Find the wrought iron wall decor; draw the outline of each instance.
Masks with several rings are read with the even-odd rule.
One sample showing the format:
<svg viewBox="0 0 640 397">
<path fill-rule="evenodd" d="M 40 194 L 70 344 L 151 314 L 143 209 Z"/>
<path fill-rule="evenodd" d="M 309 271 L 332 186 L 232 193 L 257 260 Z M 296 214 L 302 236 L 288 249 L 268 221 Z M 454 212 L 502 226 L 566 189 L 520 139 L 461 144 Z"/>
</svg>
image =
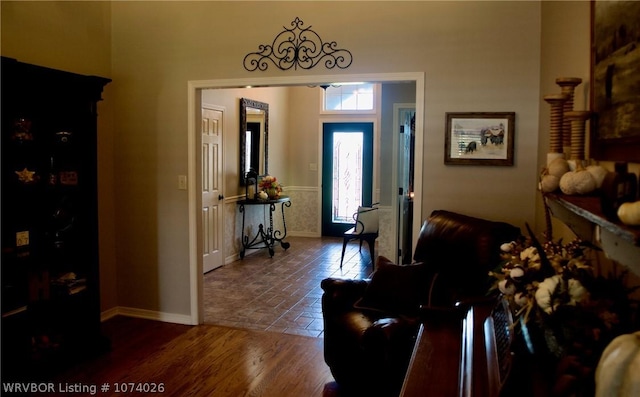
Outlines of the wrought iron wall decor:
<svg viewBox="0 0 640 397">
<path fill-rule="evenodd" d="M 284 30 L 277 35 L 271 44 L 259 44 L 259 51 L 250 53 L 245 56 L 243 63 L 246 70 L 251 71 L 259 70 L 264 71 L 268 69 L 270 63 L 282 70 L 287 70 L 294 68 L 311 69 L 322 61 L 329 70 L 335 67 L 345 69 L 352 64 L 352 55 L 349 50 L 336 48 L 338 42 L 324 42 L 316 32 L 309 27 L 303 28 L 304 22 L 297 17 L 290 23 L 293 28 Z"/>
</svg>

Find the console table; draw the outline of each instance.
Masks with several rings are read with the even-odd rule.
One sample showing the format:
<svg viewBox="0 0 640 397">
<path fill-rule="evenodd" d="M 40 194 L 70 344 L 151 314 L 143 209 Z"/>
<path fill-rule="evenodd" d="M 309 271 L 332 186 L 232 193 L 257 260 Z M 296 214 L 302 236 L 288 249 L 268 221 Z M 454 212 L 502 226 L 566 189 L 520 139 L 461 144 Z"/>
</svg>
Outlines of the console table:
<svg viewBox="0 0 640 397">
<path fill-rule="evenodd" d="M 278 241 L 285 250 L 290 247 L 290 243 L 283 241 L 287 234 L 286 230 L 285 213 L 284 208 L 292 206 L 289 196 L 280 196 L 279 198 L 263 200 L 255 199 L 247 199 L 238 201 L 239 210 L 242 215 L 242 249 L 240 253 L 240 258 L 244 258 L 246 249 L 257 249 L 268 248 L 270 256 L 273 257 L 275 245 Z M 269 226 L 265 228 L 265 226 L 261 223 L 255 236 L 250 241 L 250 236 L 245 233 L 245 206 L 257 206 L 255 205 L 268 206 L 269 212 Z M 282 218 L 283 224 L 283 230 L 275 230 L 273 224 L 273 215 L 276 209 L 277 204 L 281 205 Z"/>
</svg>

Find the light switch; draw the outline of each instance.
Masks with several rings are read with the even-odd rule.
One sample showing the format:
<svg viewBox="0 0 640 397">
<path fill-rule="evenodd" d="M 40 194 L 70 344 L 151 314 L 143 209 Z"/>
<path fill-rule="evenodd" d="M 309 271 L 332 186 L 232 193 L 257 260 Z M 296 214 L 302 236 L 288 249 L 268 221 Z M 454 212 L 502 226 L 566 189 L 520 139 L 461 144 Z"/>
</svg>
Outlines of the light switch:
<svg viewBox="0 0 640 397">
<path fill-rule="evenodd" d="M 187 176 L 185 175 L 178 175 L 178 189 L 181 190 L 187 190 Z"/>
</svg>

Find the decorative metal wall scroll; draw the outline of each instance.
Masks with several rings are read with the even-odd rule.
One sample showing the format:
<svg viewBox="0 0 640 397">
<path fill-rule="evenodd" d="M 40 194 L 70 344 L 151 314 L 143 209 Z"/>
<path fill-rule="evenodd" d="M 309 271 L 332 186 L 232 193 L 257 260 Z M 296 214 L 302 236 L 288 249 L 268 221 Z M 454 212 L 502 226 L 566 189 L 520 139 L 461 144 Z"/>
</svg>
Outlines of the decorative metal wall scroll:
<svg viewBox="0 0 640 397">
<path fill-rule="evenodd" d="M 243 63 L 246 70 L 251 71 L 259 70 L 264 71 L 268 68 L 270 62 L 281 70 L 287 70 L 294 68 L 311 69 L 322 61 L 329 70 L 335 67 L 345 69 L 352 64 L 352 53 L 345 49 L 338 49 L 336 41 L 328 42 L 323 42 L 319 35 L 310 27 L 302 28 L 304 22 L 297 17 L 291 23 L 291 30 L 286 28 L 275 37 L 272 44 L 259 45 L 259 51 L 250 53 L 245 56 Z"/>
</svg>

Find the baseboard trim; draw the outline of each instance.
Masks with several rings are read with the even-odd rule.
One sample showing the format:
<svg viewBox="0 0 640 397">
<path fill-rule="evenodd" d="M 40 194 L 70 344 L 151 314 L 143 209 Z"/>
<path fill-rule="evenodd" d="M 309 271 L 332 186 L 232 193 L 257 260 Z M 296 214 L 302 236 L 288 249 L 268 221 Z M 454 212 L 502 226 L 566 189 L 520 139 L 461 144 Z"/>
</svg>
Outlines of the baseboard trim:
<svg viewBox="0 0 640 397">
<path fill-rule="evenodd" d="M 143 309 L 124 307 L 119 306 L 114 308 L 109 309 L 101 313 L 101 321 L 105 321 L 118 315 L 129 317 L 139 318 L 165 322 L 188 325 L 194 325 L 192 321 L 191 316 L 172 313 L 167 313 Z"/>
</svg>

